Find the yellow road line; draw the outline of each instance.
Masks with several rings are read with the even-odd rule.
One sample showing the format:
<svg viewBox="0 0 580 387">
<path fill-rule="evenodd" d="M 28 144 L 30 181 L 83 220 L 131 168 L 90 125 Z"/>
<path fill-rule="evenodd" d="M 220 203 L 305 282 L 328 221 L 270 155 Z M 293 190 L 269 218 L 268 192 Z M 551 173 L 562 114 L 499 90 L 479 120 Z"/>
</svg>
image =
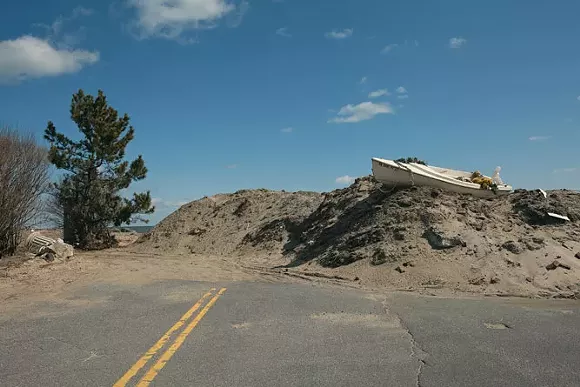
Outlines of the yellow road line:
<svg viewBox="0 0 580 387">
<path fill-rule="evenodd" d="M 194 312 L 198 310 L 207 298 L 217 289 L 213 288 L 205 294 L 173 325 L 150 349 L 112 386 L 115 387 L 124 387 L 137 372 L 166 344 L 172 334 L 184 325 Z"/>
<path fill-rule="evenodd" d="M 137 384 L 137 387 L 147 387 L 180 347 L 190 333 L 223 293 L 227 290 L 223 287 L 206 305 L 191 322 L 177 337 L 173 343 L 161 356 L 158 360 L 148 371 Z"/>
</svg>

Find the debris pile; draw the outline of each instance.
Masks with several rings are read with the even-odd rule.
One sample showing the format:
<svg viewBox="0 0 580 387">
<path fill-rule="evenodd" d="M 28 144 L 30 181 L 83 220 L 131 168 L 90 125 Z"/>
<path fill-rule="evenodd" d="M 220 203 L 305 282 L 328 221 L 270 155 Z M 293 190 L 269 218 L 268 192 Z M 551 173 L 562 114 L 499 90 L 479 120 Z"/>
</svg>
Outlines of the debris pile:
<svg viewBox="0 0 580 387">
<path fill-rule="evenodd" d="M 33 232 L 27 237 L 25 245 L 28 251 L 36 256 L 41 258 L 48 262 L 51 262 L 55 260 L 63 260 L 72 257 L 74 254 L 74 250 L 72 246 L 63 242 L 60 238 L 55 240 L 49 237 L 45 236 L 38 232 Z"/>
<path fill-rule="evenodd" d="M 308 192 L 291 193 L 262 190 L 249 190 L 202 199 L 183 206 L 138 241 L 135 248 L 185 254 L 195 253 L 228 257 L 236 256 L 245 262 L 265 265 L 283 262 L 287 268 L 357 279 L 366 285 L 408 289 L 442 288 L 493 293 L 580 298 L 580 193 L 565 190 L 548 192 L 519 190 L 510 195 L 483 199 L 427 187 L 388 190 L 371 177 L 358 178 L 350 187 L 323 194 Z"/>
<path fill-rule="evenodd" d="M 513 207 L 528 224 L 538 225 L 561 224 L 565 217 L 570 221 L 575 222 L 580 221 L 580 207 L 578 203 L 580 194 L 573 191 L 565 190 L 552 191 L 544 197 L 544 193 L 539 190 L 535 191 L 517 190 L 510 197 Z M 555 214 L 561 217 L 553 216 Z"/>
</svg>

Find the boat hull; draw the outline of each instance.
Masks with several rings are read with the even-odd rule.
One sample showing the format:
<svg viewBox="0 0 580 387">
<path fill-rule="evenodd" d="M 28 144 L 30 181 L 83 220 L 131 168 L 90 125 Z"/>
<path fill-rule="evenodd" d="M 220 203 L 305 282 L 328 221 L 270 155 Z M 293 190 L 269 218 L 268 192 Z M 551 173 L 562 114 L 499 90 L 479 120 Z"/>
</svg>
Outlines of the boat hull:
<svg viewBox="0 0 580 387">
<path fill-rule="evenodd" d="M 495 193 L 490 189 L 481 189 L 479 184 L 458 180 L 457 177 L 466 177 L 471 174 L 468 172 L 451 170 L 435 167 L 430 167 L 413 163 L 400 163 L 390 160 L 372 158 L 372 172 L 376 180 L 388 186 L 393 187 L 426 186 L 443 189 L 449 191 L 464 194 L 469 194 L 478 197 L 489 198 L 507 194 L 512 191 L 512 187 L 508 185 L 499 186 Z"/>
</svg>

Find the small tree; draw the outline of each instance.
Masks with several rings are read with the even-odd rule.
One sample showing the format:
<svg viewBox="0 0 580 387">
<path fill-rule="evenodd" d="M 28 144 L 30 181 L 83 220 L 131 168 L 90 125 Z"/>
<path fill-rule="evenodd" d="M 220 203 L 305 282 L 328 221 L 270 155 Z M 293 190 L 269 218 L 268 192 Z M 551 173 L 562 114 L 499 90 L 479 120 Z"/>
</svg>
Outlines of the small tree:
<svg viewBox="0 0 580 387">
<path fill-rule="evenodd" d="M 131 162 L 124 160 L 126 147 L 134 137 L 134 128 L 129 125 L 129 115 L 119 117 L 117 111 L 108 105 L 105 95 L 100 89 L 96 98 L 79 90 L 72 98 L 70 111 L 72 119 L 84 137 L 78 141 L 74 141 L 57 131 L 53 123 L 49 121 L 45 133 L 45 139 L 50 142 L 49 159 L 57 168 L 67 171 L 59 182 L 54 184 L 56 189 L 55 196 L 64 211 L 64 238 L 66 242 L 77 245 L 82 248 L 95 249 L 112 246 L 115 242 L 109 231 L 109 227 L 113 225 L 129 224 L 141 218 L 135 215 L 153 213 L 153 208 L 149 191 L 142 193 L 134 193 L 132 199 L 121 197 L 121 191 L 128 188 L 131 182 L 146 178 L 147 169 L 141 155 Z"/>
<path fill-rule="evenodd" d="M 3 126 L 0 130 L 0 258 L 4 255 L 13 255 L 20 241 L 22 231 L 34 221 L 40 213 L 42 201 L 41 197 L 47 188 L 49 164 L 46 149 L 38 145 L 33 136 L 20 133 Z"/>
</svg>

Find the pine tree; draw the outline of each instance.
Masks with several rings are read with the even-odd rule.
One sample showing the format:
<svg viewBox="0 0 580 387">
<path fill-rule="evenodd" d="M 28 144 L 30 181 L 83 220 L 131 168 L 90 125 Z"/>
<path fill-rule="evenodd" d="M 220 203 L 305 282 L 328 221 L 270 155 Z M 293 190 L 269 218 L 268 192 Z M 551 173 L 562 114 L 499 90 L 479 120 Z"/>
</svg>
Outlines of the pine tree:
<svg viewBox="0 0 580 387">
<path fill-rule="evenodd" d="M 103 91 L 99 90 L 96 98 L 79 90 L 72 98 L 70 110 L 71 117 L 84 137 L 75 142 L 57 131 L 53 123 L 49 120 L 44 137 L 50 142 L 49 159 L 58 169 L 66 171 L 58 183 L 55 183 L 57 201 L 62 206 L 64 214 L 64 238 L 66 242 L 88 249 L 94 249 L 112 246 L 115 242 L 108 229 L 113 225 L 129 224 L 138 219 L 143 220 L 137 215 L 153 213 L 154 209 L 149 191 L 142 193 L 134 193 L 131 200 L 121 196 L 121 191 L 127 189 L 131 183 L 146 178 L 147 169 L 141 155 L 131 162 L 125 160 L 125 149 L 134 137 L 134 128 L 129 125 L 129 116 L 126 114 L 119 118 L 117 110 L 109 106 Z"/>
</svg>

